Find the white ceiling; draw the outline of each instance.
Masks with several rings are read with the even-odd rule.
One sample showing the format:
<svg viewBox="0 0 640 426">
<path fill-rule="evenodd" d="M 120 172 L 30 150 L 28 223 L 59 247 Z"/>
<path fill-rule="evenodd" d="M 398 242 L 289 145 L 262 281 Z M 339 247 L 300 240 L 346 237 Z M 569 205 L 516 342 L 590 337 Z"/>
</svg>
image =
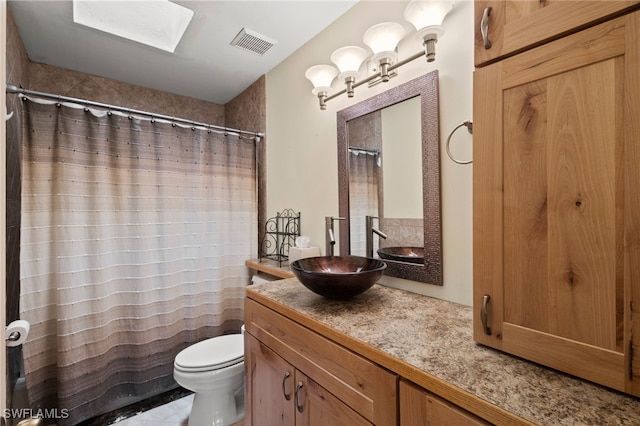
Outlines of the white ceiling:
<svg viewBox="0 0 640 426">
<path fill-rule="evenodd" d="M 223 104 L 227 103 L 321 31 L 355 4 L 358 0 L 298 0 L 294 1 L 240 0 L 175 0 L 174 2 L 195 11 L 194 17 L 173 54 L 73 23 L 72 2 L 68 0 L 15 0 L 8 3 L 30 59 L 35 62 L 43 63 L 142 86 Z M 277 42 L 263 56 L 229 45 L 243 27 Z"/>
</svg>

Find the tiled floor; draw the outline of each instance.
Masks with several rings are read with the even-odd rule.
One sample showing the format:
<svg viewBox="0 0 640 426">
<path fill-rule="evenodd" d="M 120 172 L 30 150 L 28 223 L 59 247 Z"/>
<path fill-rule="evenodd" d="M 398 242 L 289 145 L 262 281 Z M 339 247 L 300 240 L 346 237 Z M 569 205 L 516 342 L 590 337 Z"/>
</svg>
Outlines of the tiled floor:
<svg viewBox="0 0 640 426">
<path fill-rule="evenodd" d="M 189 414 L 193 399 L 193 394 L 184 397 L 125 419 L 117 420 L 113 423 L 119 426 L 187 426 Z"/>
<path fill-rule="evenodd" d="M 125 419 L 119 420 L 117 418 L 113 424 L 117 426 L 188 426 L 188 419 L 192 404 L 194 395 L 192 394 L 176 400 Z M 232 426 L 243 426 L 244 422 L 240 421 Z"/>
</svg>

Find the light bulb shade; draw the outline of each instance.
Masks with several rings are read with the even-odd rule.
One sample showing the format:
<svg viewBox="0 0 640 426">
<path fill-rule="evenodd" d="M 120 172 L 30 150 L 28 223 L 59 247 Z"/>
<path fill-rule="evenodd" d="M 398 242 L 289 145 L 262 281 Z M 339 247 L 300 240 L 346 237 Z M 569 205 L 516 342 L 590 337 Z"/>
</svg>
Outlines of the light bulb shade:
<svg viewBox="0 0 640 426">
<path fill-rule="evenodd" d="M 345 46 L 334 51 L 331 56 L 331 61 L 338 67 L 341 72 L 339 78 L 343 79 L 347 77 L 357 77 L 360 67 L 363 62 L 369 55 L 366 50 L 358 46 Z"/>
<path fill-rule="evenodd" d="M 405 35 L 405 30 L 403 26 L 394 22 L 385 22 L 374 25 L 365 32 L 363 39 L 364 43 L 371 48 L 371 49 L 376 56 L 386 52 L 394 52 L 398 43 Z"/>
<path fill-rule="evenodd" d="M 338 74 L 338 70 L 334 67 L 330 65 L 316 65 L 307 69 L 304 76 L 311 81 L 314 87 L 312 91 L 315 95 L 321 92 L 329 92 L 331 84 L 334 79 Z"/>
<path fill-rule="evenodd" d="M 451 11 L 455 4 L 455 0 L 433 0 L 429 1 L 411 0 L 405 9 L 404 14 L 404 18 L 414 26 L 419 33 L 425 34 L 429 32 L 434 33 L 439 36 L 444 32 L 442 28 L 442 23 L 446 15 Z"/>
</svg>

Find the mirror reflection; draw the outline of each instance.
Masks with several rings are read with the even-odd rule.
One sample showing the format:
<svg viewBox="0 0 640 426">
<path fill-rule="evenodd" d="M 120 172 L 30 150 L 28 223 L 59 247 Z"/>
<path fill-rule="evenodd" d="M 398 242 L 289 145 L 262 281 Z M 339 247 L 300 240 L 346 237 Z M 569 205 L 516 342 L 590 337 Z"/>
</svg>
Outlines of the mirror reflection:
<svg viewBox="0 0 640 426">
<path fill-rule="evenodd" d="M 347 135 L 349 142 L 349 206 L 351 254 L 370 257 L 379 257 L 378 249 L 402 246 L 422 247 L 424 244 L 422 232 L 422 170 L 420 97 L 415 97 L 351 120 L 347 124 Z M 410 219 L 415 220 L 413 232 L 400 235 L 392 232 L 386 233 L 383 223 L 390 225 L 392 230 L 398 228 L 391 219 Z M 367 216 L 373 217 L 372 228 L 374 234 L 368 235 Z M 416 262 L 415 257 L 405 256 L 402 260 Z M 367 234 L 371 240 L 367 251 Z M 417 249 L 410 252 L 416 256 Z M 383 252 L 380 257 L 386 258 Z"/>
<path fill-rule="evenodd" d="M 340 251 L 342 255 L 350 254 L 362 256 L 383 258 L 389 266 L 384 274 L 442 286 L 442 244 L 441 233 L 438 106 L 438 85 L 437 70 L 342 110 L 337 113 L 339 199 L 340 216 L 348 218 L 340 223 Z"/>
</svg>

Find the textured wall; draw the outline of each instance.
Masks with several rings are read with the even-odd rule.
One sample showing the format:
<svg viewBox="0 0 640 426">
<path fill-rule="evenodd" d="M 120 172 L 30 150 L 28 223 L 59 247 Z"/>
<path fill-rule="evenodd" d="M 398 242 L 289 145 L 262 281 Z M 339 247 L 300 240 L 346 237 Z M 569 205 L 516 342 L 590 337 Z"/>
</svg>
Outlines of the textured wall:
<svg viewBox="0 0 640 426">
<path fill-rule="evenodd" d="M 134 85 L 44 64 L 31 62 L 29 69 L 29 89 L 99 102 L 134 109 L 223 126 L 225 122 L 224 106 L 204 101 Z"/>
<path fill-rule="evenodd" d="M 6 324 L 19 318 L 20 273 L 19 268 L 20 242 L 20 213 L 21 205 L 20 198 L 21 194 L 20 175 L 21 108 L 19 98 L 15 95 L 7 94 L 7 111 L 14 113 L 13 118 L 6 122 L 6 192 L 6 216 L 7 220 L 6 229 L 6 297 L 7 301 L 6 312 Z M 28 58 L 18 31 L 11 14 L 11 10 L 7 6 L 6 53 L 6 78 L 8 83 L 18 86 L 28 87 Z M 21 347 L 7 348 L 7 401 L 13 401 L 13 385 L 19 376 L 22 369 L 22 362 Z"/>
<path fill-rule="evenodd" d="M 9 305 L 7 312 L 7 322 L 18 317 L 17 298 L 19 294 L 19 276 L 20 186 L 20 145 L 21 135 L 20 102 L 18 96 L 7 94 L 7 112 L 14 112 L 13 118 L 7 122 L 7 288 Z M 28 66 L 29 62 L 19 34 L 11 14 L 10 8 L 7 8 L 7 82 L 16 86 L 28 86 Z"/>
<path fill-rule="evenodd" d="M 266 133 L 266 77 L 262 76 L 248 88 L 225 105 L 226 126 L 232 128 Z M 266 135 L 259 143 L 256 150 L 258 173 L 258 222 L 259 226 L 258 233 L 259 243 L 264 235 L 264 225 L 266 221 L 266 152 L 267 140 Z"/>
<path fill-rule="evenodd" d="M 263 75 L 255 82 L 239 95 L 225 105 L 225 110 L 226 126 L 232 128 L 260 132 L 264 132 L 266 125 L 266 88 L 265 78 Z"/>
</svg>

